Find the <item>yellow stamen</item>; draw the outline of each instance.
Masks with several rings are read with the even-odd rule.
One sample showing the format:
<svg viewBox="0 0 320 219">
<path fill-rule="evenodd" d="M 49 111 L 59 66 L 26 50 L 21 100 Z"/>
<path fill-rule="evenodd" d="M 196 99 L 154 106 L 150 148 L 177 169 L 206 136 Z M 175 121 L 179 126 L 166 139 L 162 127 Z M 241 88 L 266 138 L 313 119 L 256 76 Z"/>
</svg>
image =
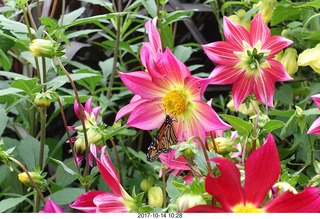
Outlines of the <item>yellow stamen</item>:
<svg viewBox="0 0 320 219">
<path fill-rule="evenodd" d="M 263 213 L 265 212 L 264 209 L 258 208 L 254 205 L 250 203 L 248 203 L 245 205 L 242 204 L 244 203 L 239 203 L 241 204 L 238 204 L 232 208 L 232 212 L 237 213 Z"/>
<path fill-rule="evenodd" d="M 164 96 L 162 100 L 167 114 L 173 115 L 173 116 L 182 114 L 186 109 L 187 107 L 187 103 L 185 95 L 182 92 L 175 90 L 168 93 Z"/>
</svg>

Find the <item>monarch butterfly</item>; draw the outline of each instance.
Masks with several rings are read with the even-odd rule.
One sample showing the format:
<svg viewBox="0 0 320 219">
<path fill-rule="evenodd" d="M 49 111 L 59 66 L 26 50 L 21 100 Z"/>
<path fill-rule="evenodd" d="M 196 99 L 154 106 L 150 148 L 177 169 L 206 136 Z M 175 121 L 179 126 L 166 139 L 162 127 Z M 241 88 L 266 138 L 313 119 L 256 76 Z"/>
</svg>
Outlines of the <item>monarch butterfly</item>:
<svg viewBox="0 0 320 219">
<path fill-rule="evenodd" d="M 173 122 L 172 118 L 168 115 L 167 114 L 164 122 L 159 129 L 156 135 L 153 139 L 148 149 L 147 155 L 147 159 L 149 162 L 153 162 L 161 153 L 167 153 L 171 151 L 171 150 L 170 146 L 175 144 L 178 142 L 176 133 L 173 126 Z"/>
</svg>

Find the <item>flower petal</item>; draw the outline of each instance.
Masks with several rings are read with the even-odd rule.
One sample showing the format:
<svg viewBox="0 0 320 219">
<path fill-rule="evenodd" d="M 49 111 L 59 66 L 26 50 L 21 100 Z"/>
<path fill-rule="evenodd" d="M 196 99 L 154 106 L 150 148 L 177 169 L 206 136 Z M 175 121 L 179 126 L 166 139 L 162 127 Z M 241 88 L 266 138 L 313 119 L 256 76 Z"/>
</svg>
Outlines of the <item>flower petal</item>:
<svg viewBox="0 0 320 219">
<path fill-rule="evenodd" d="M 245 181 L 244 188 L 246 195 L 246 201 L 251 203 L 256 206 L 260 206 L 264 200 L 268 192 L 279 177 L 280 173 L 280 161 L 276 145 L 274 140 L 272 134 L 269 134 L 264 144 L 250 155 L 245 163 Z"/>
<path fill-rule="evenodd" d="M 200 78 L 193 76 L 189 76 L 191 77 L 186 77 L 184 83 L 184 89 L 188 91 L 192 97 L 190 98 L 196 101 L 202 101 L 202 98 L 205 91 L 210 81 L 210 79 L 206 78 Z"/>
<path fill-rule="evenodd" d="M 244 76 L 238 79 L 238 81 L 233 84 L 232 90 L 232 94 L 235 108 L 237 111 L 240 105 L 249 95 L 253 90 L 254 86 L 254 77 L 246 77 L 244 74 Z"/>
<path fill-rule="evenodd" d="M 97 195 L 105 193 L 106 192 L 100 191 L 90 191 L 79 196 L 73 203 L 69 205 L 71 208 L 79 210 L 87 213 L 91 213 L 96 212 L 96 210 L 97 206 L 94 204 L 93 200 Z"/>
<path fill-rule="evenodd" d="M 275 87 L 275 84 L 273 80 L 265 74 L 262 74 L 262 78 L 256 77 L 255 80 L 254 94 L 258 101 L 271 107 L 273 107 L 273 99 Z"/>
<path fill-rule="evenodd" d="M 136 107 L 131 113 L 128 119 L 127 124 L 129 126 L 144 130 L 150 130 L 162 126 L 160 125 L 164 122 L 165 116 L 165 114 L 161 107 L 162 107 L 162 102 L 160 99 L 159 101 L 153 100 L 155 101 L 151 101 L 143 102 Z"/>
<path fill-rule="evenodd" d="M 182 156 L 180 156 L 177 158 L 174 157 L 175 151 L 176 150 L 174 150 L 169 153 L 166 154 L 162 153 L 159 157 L 161 161 L 161 163 L 167 166 L 168 168 L 176 170 L 190 170 L 190 167 L 188 166 L 186 161 L 184 157 Z"/>
<path fill-rule="evenodd" d="M 93 156 L 95 157 L 97 164 L 99 170 L 101 175 L 106 183 L 115 194 L 115 195 L 120 196 L 118 197 L 124 196 L 125 191 L 124 190 L 120 183 L 117 173 L 111 161 L 105 154 L 105 150 L 106 146 L 102 147 L 101 152 L 100 159 L 98 158 L 98 154 L 97 147 L 93 144 L 90 145 L 90 150 Z"/>
<path fill-rule="evenodd" d="M 320 188 L 308 187 L 302 192 L 297 194 L 293 194 L 292 192 L 288 191 L 274 199 L 273 199 L 267 203 L 264 207 L 264 208 L 267 212 L 290 213 L 319 213 L 320 211 Z"/>
<path fill-rule="evenodd" d="M 140 95 L 143 99 L 152 99 L 156 97 L 163 96 L 164 91 L 163 88 L 157 86 L 153 83 L 149 74 L 145 72 L 141 71 L 135 71 L 137 72 L 123 73 L 119 72 L 119 75 L 122 81 L 125 85 L 132 93 Z"/>
<path fill-rule="evenodd" d="M 318 118 L 314 121 L 310 127 L 307 132 L 307 134 L 314 134 L 320 136 L 320 117 Z"/>
<path fill-rule="evenodd" d="M 210 79 L 210 84 L 222 84 L 220 85 L 228 84 L 232 84 L 240 80 L 240 77 L 243 77 L 244 73 L 245 74 L 244 70 L 234 68 L 234 66 L 229 66 L 219 65 L 214 68 L 209 77 L 211 80 Z"/>
<path fill-rule="evenodd" d="M 315 94 L 317 95 L 312 95 L 311 98 L 319 109 L 320 109 L 320 94 Z"/>
<path fill-rule="evenodd" d="M 263 69 L 263 71 L 266 76 L 267 77 L 271 77 L 273 81 L 284 81 L 293 80 L 286 71 L 286 70 L 283 65 L 279 62 L 275 60 L 271 60 L 271 59 L 267 61 L 270 65 L 272 67 Z"/>
<path fill-rule="evenodd" d="M 110 212 L 117 213 L 128 212 L 128 208 L 121 202 L 121 198 L 113 194 L 109 193 L 103 193 L 101 194 L 96 196 L 93 201 L 94 203 L 97 207 L 97 212 L 99 212 L 112 213 Z"/>
<path fill-rule="evenodd" d="M 249 43 L 250 41 L 250 39 L 248 31 L 242 26 L 238 24 L 232 22 L 228 17 L 224 16 L 223 21 L 224 22 L 223 25 L 224 35 L 226 39 L 226 41 L 231 43 L 238 47 L 238 48 L 242 48 L 243 46 L 242 42 L 244 41 Z"/>
<path fill-rule="evenodd" d="M 63 213 L 63 211 L 61 207 L 49 198 L 48 198 L 45 204 L 44 210 L 40 210 L 39 213 Z"/>
<path fill-rule="evenodd" d="M 270 30 L 266 24 L 263 21 L 261 17 L 261 13 L 260 13 L 256 15 L 255 15 L 250 24 L 250 41 L 252 46 L 256 45 L 256 44 L 259 40 L 263 45 L 263 43 L 268 41 L 270 37 Z"/>
<path fill-rule="evenodd" d="M 287 47 L 293 43 L 294 42 L 290 40 L 280 36 L 272 36 L 262 45 L 262 49 L 270 50 L 270 55 L 269 53 L 268 59 L 270 59 L 274 58 L 274 56 L 282 50 Z"/>
<path fill-rule="evenodd" d="M 236 52 L 242 52 L 243 48 L 233 44 L 226 42 L 218 41 L 220 42 L 215 42 L 204 45 L 202 45 L 202 47 L 204 51 L 211 61 L 212 61 L 218 64 L 223 65 L 233 66 L 237 64 L 239 62 L 239 58 L 233 53 Z"/>
<path fill-rule="evenodd" d="M 231 161 L 225 158 L 218 157 L 211 160 L 216 163 L 216 167 L 220 170 L 220 175 L 216 177 L 210 175 L 213 173 L 208 173 L 206 177 L 205 184 L 206 191 L 214 197 L 220 202 L 221 206 L 225 211 L 230 212 L 232 208 L 236 205 L 240 203 L 245 203 L 245 196 L 244 191 L 241 185 L 240 177 L 240 173 L 236 165 Z"/>
<path fill-rule="evenodd" d="M 115 121 L 117 121 L 124 116 L 130 113 L 139 105 L 143 103 L 149 101 L 146 99 L 140 99 L 142 98 L 138 95 L 136 95 L 131 99 L 130 103 L 124 106 L 117 112 L 116 116 Z"/>
</svg>

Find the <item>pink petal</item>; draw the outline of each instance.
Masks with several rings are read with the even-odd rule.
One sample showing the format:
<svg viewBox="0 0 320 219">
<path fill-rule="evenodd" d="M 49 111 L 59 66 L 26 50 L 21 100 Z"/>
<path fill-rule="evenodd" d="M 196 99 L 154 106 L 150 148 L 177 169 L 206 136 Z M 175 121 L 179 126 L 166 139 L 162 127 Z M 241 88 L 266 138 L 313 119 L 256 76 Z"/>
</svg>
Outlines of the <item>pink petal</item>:
<svg viewBox="0 0 320 219">
<path fill-rule="evenodd" d="M 175 57 L 169 48 L 167 48 L 157 63 L 157 67 L 162 76 L 162 77 L 166 78 L 166 80 L 170 81 L 173 86 L 178 84 L 183 84 L 186 77 L 191 76 L 191 74 L 188 68 L 181 62 Z M 152 70 L 148 68 L 148 69 L 150 71 L 150 75 Z M 155 80 L 154 83 L 158 83 Z M 160 86 L 159 83 L 158 86 Z"/>
<path fill-rule="evenodd" d="M 84 113 L 84 109 L 82 105 L 80 104 L 80 107 L 79 105 L 77 100 L 75 98 L 74 105 L 74 111 L 78 119 L 81 120 L 79 107 L 83 108 L 82 109 Z"/>
<path fill-rule="evenodd" d="M 210 81 L 210 79 L 206 78 L 200 78 L 193 76 L 189 76 L 191 77 L 186 77 L 184 83 L 184 89 L 188 91 L 192 97 L 194 101 L 202 101 L 202 98 L 205 91 Z"/>
<path fill-rule="evenodd" d="M 268 77 L 264 72 L 262 75 L 262 79 L 261 79 L 258 77 L 255 78 L 255 81 L 254 94 L 258 101 L 259 101 L 264 104 L 268 103 L 268 106 L 273 107 L 273 99 L 275 87 L 275 84 L 271 77 Z"/>
<path fill-rule="evenodd" d="M 138 105 L 131 113 L 128 119 L 127 124 L 129 126 L 144 130 L 150 130 L 161 126 L 161 125 L 164 121 L 165 117 L 165 113 L 162 109 L 162 102 L 161 100 L 157 101 L 156 100 L 152 101 L 144 102 Z"/>
<path fill-rule="evenodd" d="M 92 97 L 91 97 L 86 101 L 85 106 L 85 111 L 90 115 L 91 114 L 92 106 Z"/>
<path fill-rule="evenodd" d="M 40 210 L 39 213 L 63 213 L 63 211 L 61 207 L 49 198 L 48 198 L 45 204 L 44 210 Z"/>
<path fill-rule="evenodd" d="M 268 134 L 267 138 L 264 144 L 250 155 L 245 163 L 245 181 L 244 188 L 246 195 L 246 201 L 251 203 L 256 206 L 260 206 L 264 200 L 268 192 L 279 177 L 280 173 L 280 160 L 278 154 L 277 148 L 274 140 L 272 134 Z"/>
<path fill-rule="evenodd" d="M 204 45 L 202 45 L 202 47 L 204 51 L 211 61 L 212 61 L 218 64 L 223 65 L 233 66 L 237 64 L 240 60 L 239 59 L 234 53 L 235 52 L 242 52 L 243 48 L 237 45 L 226 42 L 218 41 L 220 42 L 215 42 Z"/>
<path fill-rule="evenodd" d="M 245 73 L 243 69 L 237 69 L 233 67 L 235 66 L 229 66 L 219 65 L 214 68 L 209 77 L 211 80 L 210 79 L 210 84 L 222 84 L 220 85 L 228 84 L 232 84 L 240 80 L 241 80 L 241 78 Z"/>
<path fill-rule="evenodd" d="M 143 103 L 149 101 L 146 99 L 140 99 L 136 101 L 132 101 L 133 99 L 133 97 L 130 103 L 124 106 L 117 112 L 116 116 L 115 121 L 117 121 L 124 116 L 130 113 L 139 105 Z M 139 95 L 135 95 L 134 97 L 140 97 Z"/>
<path fill-rule="evenodd" d="M 271 33 L 270 35 L 270 30 L 266 24 L 263 21 L 261 17 L 261 13 L 260 13 L 256 15 L 255 15 L 250 24 L 250 40 L 252 46 L 253 46 L 259 41 L 261 41 L 263 43 L 269 40 Z"/>
<path fill-rule="evenodd" d="M 103 193 L 101 194 L 96 196 L 93 201 L 94 203 L 97 207 L 97 212 L 112 213 L 110 212 L 117 213 L 128 212 L 128 208 L 120 201 L 120 197 L 110 193 Z"/>
<path fill-rule="evenodd" d="M 97 147 L 93 144 L 90 145 L 90 150 L 93 156 L 95 157 L 97 164 L 99 170 L 101 175 L 106 183 L 115 194 L 116 195 L 120 197 L 124 195 L 124 190 L 121 185 L 116 171 L 111 161 L 105 154 L 105 147 L 107 146 L 102 147 L 101 152 L 100 159 L 98 158 L 97 151 Z"/>
<path fill-rule="evenodd" d="M 319 213 L 320 211 L 320 190 L 319 188 L 311 187 L 307 187 L 303 192 L 296 194 L 294 194 L 289 191 L 288 191 L 274 199 L 273 199 L 267 203 L 264 207 L 265 208 L 267 212 L 290 213 Z"/>
<path fill-rule="evenodd" d="M 294 42 L 290 40 L 280 36 L 271 36 L 267 41 L 266 40 L 262 46 L 262 49 L 266 49 L 271 51 L 271 52 L 268 57 L 268 59 L 270 59 L 274 58 L 274 56 L 282 50 L 287 47 L 293 43 Z"/>
<path fill-rule="evenodd" d="M 153 83 L 149 74 L 145 72 L 141 71 L 135 71 L 137 72 L 123 73 L 119 72 L 119 75 L 122 81 L 125 85 L 132 93 L 140 95 L 143 99 L 152 99 L 156 97 L 160 97 L 163 96 L 164 90 L 163 88 L 157 86 Z"/>
<path fill-rule="evenodd" d="M 311 96 L 311 98 L 319 109 L 320 109 L 320 94 L 315 95 Z"/>
<path fill-rule="evenodd" d="M 143 65 L 146 68 L 154 69 L 155 67 L 155 63 L 157 56 L 157 54 L 155 50 L 154 51 L 154 47 L 151 43 L 147 42 L 143 42 L 145 43 L 142 43 L 142 46 L 140 50 L 140 58 Z"/>
<path fill-rule="evenodd" d="M 233 44 L 239 48 L 242 48 L 243 46 L 242 42 L 244 41 L 249 43 L 250 41 L 250 39 L 248 31 L 242 26 L 238 24 L 232 22 L 228 17 L 224 16 L 223 20 L 224 22 L 223 26 L 224 34 L 225 37 L 227 41 Z"/>
<path fill-rule="evenodd" d="M 199 205 L 188 209 L 185 211 L 183 212 L 186 213 L 228 213 L 228 211 L 225 211 L 222 209 L 212 205 Z"/>
<path fill-rule="evenodd" d="M 254 86 L 254 77 L 248 77 L 244 75 L 243 77 L 238 79 L 238 81 L 233 84 L 232 90 L 232 94 L 234 102 L 235 109 L 237 110 L 242 102 L 246 99 L 253 90 Z"/>
<path fill-rule="evenodd" d="M 225 158 L 218 157 L 211 159 L 216 163 L 216 167 L 220 170 L 220 175 L 215 177 L 211 175 L 213 173 L 209 173 L 206 177 L 205 184 L 206 191 L 214 197 L 220 202 L 221 206 L 225 211 L 230 212 L 232 208 L 236 205 L 240 203 L 245 203 L 245 194 L 243 189 L 241 185 L 240 177 L 240 173 L 236 165 L 231 161 Z"/>
<path fill-rule="evenodd" d="M 194 136 L 198 136 L 204 143 L 205 141 L 206 134 L 205 129 L 201 122 L 197 119 L 195 113 L 195 109 L 192 113 L 184 114 L 186 115 L 177 116 L 177 122 L 174 123 L 174 127 L 176 131 L 177 137 L 180 141 L 187 141 L 190 137 Z M 196 103 L 199 104 L 201 103 Z"/>
<path fill-rule="evenodd" d="M 93 200 L 97 195 L 105 193 L 106 192 L 100 191 L 91 191 L 89 192 L 88 192 L 79 196 L 73 203 L 69 205 L 70 207 L 87 213 L 91 213 L 96 212 L 96 210 L 97 206 L 94 204 Z"/>
<path fill-rule="evenodd" d="M 293 78 L 289 76 L 284 67 L 281 63 L 275 60 L 270 59 L 269 61 L 269 58 L 267 62 L 270 64 L 271 67 L 269 68 L 264 68 L 263 71 L 266 76 L 272 78 L 273 81 L 284 81 L 293 80 Z"/>
<path fill-rule="evenodd" d="M 187 163 L 184 157 L 182 156 L 180 156 L 177 158 L 174 157 L 175 153 L 175 150 L 174 150 L 169 153 L 166 154 L 162 153 L 159 157 L 162 163 L 163 164 L 167 166 L 168 168 L 176 170 L 190 170 L 190 168 Z"/>
<path fill-rule="evenodd" d="M 158 31 L 156 25 L 157 27 L 157 17 L 156 17 L 152 19 L 152 21 L 150 20 L 146 22 L 145 27 L 148 32 L 148 37 L 151 44 L 152 45 L 155 52 L 162 52 L 162 45 L 160 35 Z"/>
<path fill-rule="evenodd" d="M 314 121 L 310 127 L 307 132 L 307 134 L 314 134 L 320 136 L 320 117 L 318 118 Z"/>
</svg>

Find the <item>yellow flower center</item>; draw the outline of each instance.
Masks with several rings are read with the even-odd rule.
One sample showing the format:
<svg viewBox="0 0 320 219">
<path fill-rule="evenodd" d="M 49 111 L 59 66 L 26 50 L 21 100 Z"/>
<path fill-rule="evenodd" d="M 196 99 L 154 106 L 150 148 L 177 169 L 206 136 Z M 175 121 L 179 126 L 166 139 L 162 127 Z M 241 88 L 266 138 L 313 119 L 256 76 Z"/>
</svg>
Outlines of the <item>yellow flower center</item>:
<svg viewBox="0 0 320 219">
<path fill-rule="evenodd" d="M 173 116 L 182 114 L 186 109 L 187 107 L 187 101 L 185 96 L 182 92 L 175 90 L 168 93 L 164 96 L 162 100 L 167 114 L 173 115 Z"/>
<path fill-rule="evenodd" d="M 250 203 L 245 204 L 247 205 L 243 205 L 243 203 L 239 204 L 238 204 L 232 208 L 232 212 L 237 213 L 263 213 L 265 212 L 264 209 L 258 208 L 252 204 Z"/>
</svg>

